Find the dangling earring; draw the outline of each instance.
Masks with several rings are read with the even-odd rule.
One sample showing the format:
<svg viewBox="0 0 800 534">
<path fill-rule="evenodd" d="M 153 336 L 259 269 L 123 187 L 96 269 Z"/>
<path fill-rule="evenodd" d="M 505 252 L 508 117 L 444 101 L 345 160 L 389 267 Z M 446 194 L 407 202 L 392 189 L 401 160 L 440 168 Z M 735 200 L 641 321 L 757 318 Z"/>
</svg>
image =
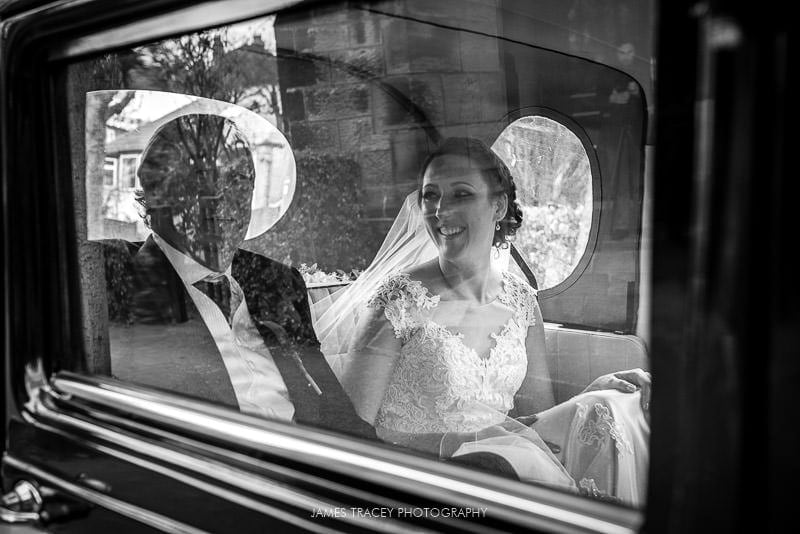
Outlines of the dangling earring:
<svg viewBox="0 0 800 534">
<path fill-rule="evenodd" d="M 498 221 L 495 226 L 495 230 L 498 231 L 502 228 L 501 227 Z"/>
</svg>

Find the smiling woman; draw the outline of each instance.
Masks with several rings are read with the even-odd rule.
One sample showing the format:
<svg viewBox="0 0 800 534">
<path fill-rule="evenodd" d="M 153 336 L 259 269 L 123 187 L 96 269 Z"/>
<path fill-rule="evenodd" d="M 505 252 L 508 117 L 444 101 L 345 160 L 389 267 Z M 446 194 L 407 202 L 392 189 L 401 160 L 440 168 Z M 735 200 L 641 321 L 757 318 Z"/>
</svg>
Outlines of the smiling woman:
<svg viewBox="0 0 800 534">
<path fill-rule="evenodd" d="M 493 211 L 488 209 L 495 195 L 492 195 L 480 169 L 470 168 L 468 159 L 458 156 L 443 156 L 438 158 L 427 167 L 424 178 L 421 192 L 422 202 L 422 211 L 428 232 L 445 258 L 456 259 L 461 255 L 470 253 L 472 248 L 486 249 L 491 244 L 495 227 L 506 208 L 506 200 L 499 200 Z"/>
<path fill-rule="evenodd" d="M 442 250 L 443 255 L 450 256 L 466 253 L 469 246 L 483 251 L 492 245 L 506 246 L 507 239 L 515 233 L 520 224 L 521 216 L 516 200 L 515 187 L 508 170 L 497 155 L 477 140 L 465 138 L 452 138 L 447 140 L 422 164 L 422 182 L 420 188 L 421 209 L 431 238 L 442 248 L 447 243 L 447 250 Z M 481 217 L 491 217 L 491 225 L 482 220 L 469 221 Z"/>
<path fill-rule="evenodd" d="M 508 271 L 508 261 L 491 261 L 522 222 L 512 177 L 502 161 L 484 143 L 466 137 L 446 139 L 422 165 L 419 201 L 415 215 L 400 214 L 399 219 L 416 218 L 434 244 L 435 256 L 429 259 L 422 251 L 403 250 L 414 246 L 413 231 L 398 241 L 412 244 L 395 251 L 406 263 L 390 259 L 374 261 L 368 270 L 385 271 L 381 261 L 393 265 L 394 271 L 378 283 L 365 302 L 354 303 L 358 321 L 339 375 L 360 417 L 375 425 L 379 437 L 388 442 L 476 466 L 515 478 L 638 506 L 643 502 L 646 485 L 650 375 L 640 370 L 616 373 L 597 378 L 579 395 L 554 407 L 551 376 L 547 365 L 544 329 L 535 289 Z M 339 298 L 352 300 L 357 292 L 348 289 Z"/>
</svg>

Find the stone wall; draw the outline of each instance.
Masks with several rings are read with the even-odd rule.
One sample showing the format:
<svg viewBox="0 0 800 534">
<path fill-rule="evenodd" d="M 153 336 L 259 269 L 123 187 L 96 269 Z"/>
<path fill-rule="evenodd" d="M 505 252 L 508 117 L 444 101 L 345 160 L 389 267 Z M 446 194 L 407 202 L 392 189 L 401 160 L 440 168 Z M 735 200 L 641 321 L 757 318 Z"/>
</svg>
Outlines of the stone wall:
<svg viewBox="0 0 800 534">
<path fill-rule="evenodd" d="M 444 1 L 435 3 L 399 0 L 370 5 L 370 10 L 335 6 L 304 13 L 279 15 L 275 24 L 279 63 L 279 77 L 286 131 L 299 159 L 306 152 L 326 152 L 356 159 L 361 175 L 341 179 L 357 179 L 366 222 L 385 226 L 392 220 L 406 195 L 415 189 L 421 162 L 441 138 L 453 135 L 474 135 L 490 141 L 497 132 L 497 122 L 506 114 L 505 81 L 496 39 L 470 31 L 496 35 L 498 22 L 495 0 L 469 3 Z M 469 28 L 469 33 L 454 28 Z"/>
</svg>

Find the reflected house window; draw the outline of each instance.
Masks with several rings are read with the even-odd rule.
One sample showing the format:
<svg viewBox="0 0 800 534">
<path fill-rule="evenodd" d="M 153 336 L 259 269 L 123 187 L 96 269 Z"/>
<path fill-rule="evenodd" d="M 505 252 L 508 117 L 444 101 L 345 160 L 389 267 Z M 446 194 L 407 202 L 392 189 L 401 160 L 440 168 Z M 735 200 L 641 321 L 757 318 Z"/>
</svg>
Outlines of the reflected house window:
<svg viewBox="0 0 800 534">
<path fill-rule="evenodd" d="M 524 224 L 517 233 L 514 243 L 532 270 L 541 289 L 552 288 L 564 281 L 576 268 L 587 247 L 592 221 L 593 199 L 590 161 L 581 140 L 566 126 L 548 117 L 533 115 L 518 119 L 505 128 L 492 147 L 505 162 L 517 181 L 518 197 L 523 213 Z"/>
<path fill-rule="evenodd" d="M 134 155 L 122 155 L 120 158 L 120 189 L 134 189 L 138 187 L 138 183 L 136 171 L 141 157 L 139 153 Z"/>
<path fill-rule="evenodd" d="M 96 187 L 87 182 L 87 205 L 90 216 L 87 220 L 88 239 L 122 239 L 133 242 L 143 242 L 150 233 L 142 216 L 141 206 L 136 200 L 136 192 L 141 189 L 139 178 L 141 158 L 148 141 L 162 125 L 180 116 L 201 113 L 217 114 L 231 119 L 247 136 L 251 144 L 257 176 L 251 207 L 256 227 L 278 219 L 287 210 L 295 188 L 294 160 L 284 138 L 278 135 L 268 118 L 235 104 L 183 94 L 156 91 L 128 90 L 91 91 L 87 96 L 88 113 L 95 113 L 104 117 L 114 110 L 105 122 L 105 138 L 109 139 L 109 132 L 113 132 L 113 140 L 102 146 L 102 152 L 89 160 L 103 162 L 103 187 Z"/>
<path fill-rule="evenodd" d="M 105 158 L 105 161 L 103 171 L 103 186 L 113 187 L 117 184 L 117 160 L 113 158 Z"/>
</svg>

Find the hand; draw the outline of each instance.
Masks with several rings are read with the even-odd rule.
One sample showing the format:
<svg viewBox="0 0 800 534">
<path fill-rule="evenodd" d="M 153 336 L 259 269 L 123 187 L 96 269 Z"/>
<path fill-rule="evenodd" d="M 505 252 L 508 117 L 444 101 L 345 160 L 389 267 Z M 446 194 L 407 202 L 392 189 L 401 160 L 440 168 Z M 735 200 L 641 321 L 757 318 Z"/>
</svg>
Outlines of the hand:
<svg viewBox="0 0 800 534">
<path fill-rule="evenodd" d="M 584 389 L 583 393 L 593 391 L 612 389 L 630 393 L 641 390 L 641 406 L 644 413 L 648 416 L 650 403 L 652 384 L 651 374 L 639 368 L 635 369 L 629 370 L 603 375 L 597 378 Z"/>
</svg>

